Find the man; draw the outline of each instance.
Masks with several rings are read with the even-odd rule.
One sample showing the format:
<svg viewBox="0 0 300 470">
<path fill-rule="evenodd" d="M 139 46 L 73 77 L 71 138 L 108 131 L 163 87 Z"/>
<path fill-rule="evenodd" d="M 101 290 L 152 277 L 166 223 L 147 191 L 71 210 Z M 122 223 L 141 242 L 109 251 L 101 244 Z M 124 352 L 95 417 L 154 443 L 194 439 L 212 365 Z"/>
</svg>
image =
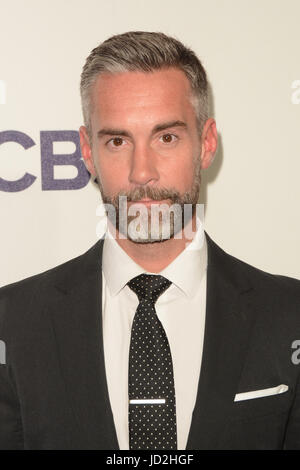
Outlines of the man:
<svg viewBox="0 0 300 470">
<path fill-rule="evenodd" d="M 46 272 L 4 287 L 0 291 L 0 337 L 6 349 L 6 360 L 0 367 L 0 448 L 10 449 L 300 449 L 300 398 L 298 357 L 296 348 L 300 333 L 300 285 L 298 280 L 263 272 L 227 254 L 203 233 L 197 211 L 201 170 L 210 167 L 217 148 L 216 123 L 208 114 L 206 73 L 195 54 L 175 39 L 160 33 L 132 32 L 112 37 L 92 51 L 85 64 L 81 80 L 81 93 L 85 125 L 80 128 L 82 155 L 88 170 L 98 183 L 108 214 L 106 235 L 84 254 Z M 122 198 L 126 199 L 125 213 L 121 211 Z"/>
</svg>

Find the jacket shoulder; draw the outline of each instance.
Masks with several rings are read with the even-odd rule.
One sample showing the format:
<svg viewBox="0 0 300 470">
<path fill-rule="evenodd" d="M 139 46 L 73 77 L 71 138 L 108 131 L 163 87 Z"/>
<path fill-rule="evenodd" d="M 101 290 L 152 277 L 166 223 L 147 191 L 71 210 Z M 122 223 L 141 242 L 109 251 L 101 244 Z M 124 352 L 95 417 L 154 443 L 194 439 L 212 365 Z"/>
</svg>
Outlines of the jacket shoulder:
<svg viewBox="0 0 300 470">
<path fill-rule="evenodd" d="M 234 279 L 234 281 L 240 281 L 245 280 L 255 287 L 262 289 L 269 289 L 273 290 L 294 292 L 300 296 L 300 280 L 295 278 L 279 274 L 267 272 L 252 265 L 228 253 L 218 245 L 206 234 L 209 248 L 209 262 L 212 267 L 218 267 L 218 269 L 222 269 L 228 278 L 229 279 Z"/>
<path fill-rule="evenodd" d="M 99 251 L 102 245 L 102 239 L 101 239 L 85 252 L 73 258 L 45 271 L 20 280 L 0 287 L 0 308 L 5 298 L 6 299 L 16 300 L 22 298 L 25 302 L 27 297 L 31 297 L 33 294 L 38 293 L 42 286 L 50 286 L 62 279 L 68 279 L 76 281 L 79 277 L 79 276 L 84 274 L 83 270 L 89 271 L 91 267 L 91 262 L 96 259 L 97 253 L 98 251 L 98 261 L 99 259 Z"/>
</svg>

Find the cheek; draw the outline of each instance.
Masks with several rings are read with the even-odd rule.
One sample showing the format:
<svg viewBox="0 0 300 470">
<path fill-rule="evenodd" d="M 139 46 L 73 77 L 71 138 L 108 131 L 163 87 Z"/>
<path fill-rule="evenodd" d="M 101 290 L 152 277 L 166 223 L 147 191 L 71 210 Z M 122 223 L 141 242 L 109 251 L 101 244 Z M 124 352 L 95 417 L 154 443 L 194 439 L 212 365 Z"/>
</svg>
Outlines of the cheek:
<svg viewBox="0 0 300 470">
<path fill-rule="evenodd" d="M 107 159 L 98 159 L 96 166 L 97 170 L 103 189 L 106 193 L 110 195 L 114 195 L 122 189 L 126 189 L 128 185 L 127 172 L 126 168 L 122 168 L 118 163 L 118 165 L 113 163 Z"/>
<path fill-rule="evenodd" d="M 184 155 L 180 158 L 176 158 L 172 164 L 168 166 L 168 167 L 164 173 L 164 181 L 166 182 L 165 186 L 174 186 L 180 190 L 181 192 L 189 189 L 193 182 L 195 172 L 194 167 L 194 163 L 192 158 L 187 158 L 187 155 Z"/>
</svg>

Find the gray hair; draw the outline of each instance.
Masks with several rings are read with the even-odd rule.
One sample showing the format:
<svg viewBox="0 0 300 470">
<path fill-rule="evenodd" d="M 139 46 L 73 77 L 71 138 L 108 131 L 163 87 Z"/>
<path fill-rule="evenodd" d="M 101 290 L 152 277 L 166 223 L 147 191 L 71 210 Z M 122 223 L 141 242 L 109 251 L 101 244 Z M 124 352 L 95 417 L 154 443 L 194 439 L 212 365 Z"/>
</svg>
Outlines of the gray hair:
<svg viewBox="0 0 300 470">
<path fill-rule="evenodd" d="M 101 73 L 110 73 L 115 74 L 130 71 L 138 71 L 149 72 L 163 68 L 174 67 L 183 71 L 189 80 L 192 92 L 191 101 L 196 113 L 199 133 L 201 132 L 204 124 L 208 117 L 208 86 L 206 73 L 200 61 L 194 52 L 176 39 L 159 32 L 131 31 L 111 37 L 92 50 L 85 63 L 81 76 L 80 89 L 84 122 L 90 137 L 91 137 L 91 124 L 90 120 L 91 108 L 91 87 Z"/>
</svg>

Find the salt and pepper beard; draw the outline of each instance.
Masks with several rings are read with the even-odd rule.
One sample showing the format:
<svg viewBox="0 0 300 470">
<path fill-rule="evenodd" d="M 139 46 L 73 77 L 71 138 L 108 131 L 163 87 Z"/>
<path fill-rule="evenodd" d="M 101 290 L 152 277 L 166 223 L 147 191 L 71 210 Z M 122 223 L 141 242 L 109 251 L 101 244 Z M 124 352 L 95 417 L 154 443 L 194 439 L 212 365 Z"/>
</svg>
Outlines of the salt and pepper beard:
<svg viewBox="0 0 300 470">
<path fill-rule="evenodd" d="M 200 159 L 195 162 L 195 172 L 193 182 L 191 189 L 182 195 L 175 189 L 158 188 L 148 187 L 138 187 L 130 191 L 120 191 L 117 195 L 110 197 L 104 192 L 99 175 L 97 174 L 96 182 L 99 186 L 103 204 L 111 204 L 115 210 L 113 221 L 110 217 L 110 210 L 108 213 L 108 217 L 111 222 L 120 233 L 133 242 L 141 244 L 149 243 L 162 242 L 174 237 L 179 231 L 183 230 L 195 213 L 200 191 L 201 177 L 201 164 Z M 156 201 L 160 201 L 167 200 L 174 204 L 174 210 L 165 212 L 163 210 L 159 215 L 159 226 L 153 228 L 151 221 L 151 206 L 147 207 L 147 220 L 143 225 L 143 217 L 140 221 L 140 232 L 141 236 L 132 238 L 129 231 L 124 231 L 137 216 L 127 215 L 127 224 L 120 218 L 119 196 L 127 196 L 127 202 L 137 202 L 143 199 L 150 199 Z M 184 210 L 185 204 L 191 204 L 192 210 L 185 213 Z M 160 206 L 160 203 L 153 206 Z"/>
</svg>

